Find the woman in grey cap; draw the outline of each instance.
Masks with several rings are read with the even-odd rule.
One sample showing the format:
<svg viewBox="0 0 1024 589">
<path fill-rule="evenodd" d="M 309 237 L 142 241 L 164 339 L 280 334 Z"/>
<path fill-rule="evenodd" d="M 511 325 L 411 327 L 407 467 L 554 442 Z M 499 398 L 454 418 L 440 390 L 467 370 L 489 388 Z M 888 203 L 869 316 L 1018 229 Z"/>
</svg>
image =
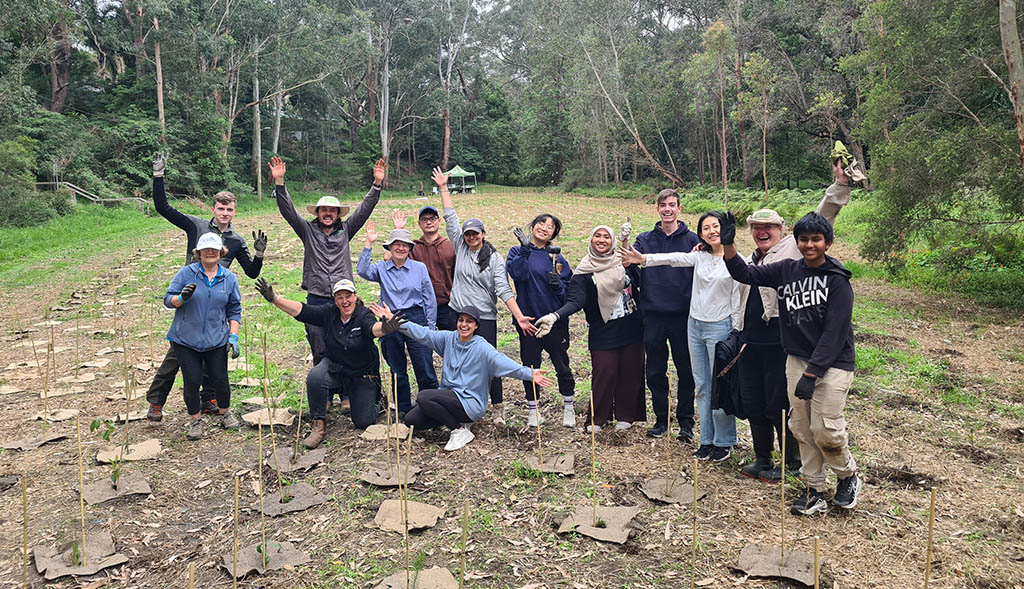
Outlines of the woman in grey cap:
<svg viewBox="0 0 1024 589">
<path fill-rule="evenodd" d="M 520 329 L 532 337 L 536 332 L 536 327 L 532 323 L 533 317 L 525 316 L 519 308 L 510 285 L 503 258 L 485 238 L 485 229 L 482 221 L 472 217 L 461 224 L 447 186 L 448 175 L 439 168 L 433 168 L 433 179 L 440 190 L 447 233 L 456 250 L 455 272 L 450 301 L 452 309 L 472 307 L 480 310 L 479 327 L 476 333 L 496 348 L 497 336 L 497 299 L 501 299 L 512 314 Z M 498 412 L 496 420 L 504 421 L 502 384 L 500 378 L 493 378 L 490 385 L 490 400 Z"/>
</svg>

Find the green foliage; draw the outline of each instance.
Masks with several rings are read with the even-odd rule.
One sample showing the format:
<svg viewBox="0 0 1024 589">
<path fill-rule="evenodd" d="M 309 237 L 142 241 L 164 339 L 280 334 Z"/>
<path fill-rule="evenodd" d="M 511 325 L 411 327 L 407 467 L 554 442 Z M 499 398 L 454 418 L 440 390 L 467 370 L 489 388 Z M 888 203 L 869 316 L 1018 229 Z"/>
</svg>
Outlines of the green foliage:
<svg viewBox="0 0 1024 589">
<path fill-rule="evenodd" d="M 0 226 L 31 226 L 45 221 L 53 212 L 39 193 L 35 190 L 33 173 L 36 163 L 32 149 L 34 141 L 21 135 L 13 140 L 0 142 L 0 184 L 3 188 L 0 192 Z"/>
</svg>

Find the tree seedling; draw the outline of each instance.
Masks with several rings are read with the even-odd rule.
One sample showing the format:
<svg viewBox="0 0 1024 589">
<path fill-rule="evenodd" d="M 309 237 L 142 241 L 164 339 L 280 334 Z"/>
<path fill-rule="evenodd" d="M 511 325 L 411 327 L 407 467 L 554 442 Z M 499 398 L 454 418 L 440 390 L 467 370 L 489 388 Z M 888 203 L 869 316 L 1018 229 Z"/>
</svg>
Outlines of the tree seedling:
<svg viewBox="0 0 1024 589">
<path fill-rule="evenodd" d="M 607 525 L 606 521 L 602 518 L 597 518 L 594 524 L 594 527 L 598 528 L 602 528 L 602 529 L 607 527 Z"/>
<path fill-rule="evenodd" d="M 267 353 L 266 330 L 261 331 L 261 338 L 264 374 L 262 387 L 265 405 L 268 409 L 268 416 L 270 427 L 270 433 L 275 471 L 277 475 L 279 486 L 280 502 L 285 504 L 284 486 L 280 471 L 280 467 L 276 450 L 276 442 L 274 434 L 274 417 L 276 410 L 276 404 L 271 397 L 269 387 L 268 357 Z M 260 459 L 262 464 L 263 457 L 262 453 Z M 301 423 L 297 427 L 301 427 Z"/>
</svg>

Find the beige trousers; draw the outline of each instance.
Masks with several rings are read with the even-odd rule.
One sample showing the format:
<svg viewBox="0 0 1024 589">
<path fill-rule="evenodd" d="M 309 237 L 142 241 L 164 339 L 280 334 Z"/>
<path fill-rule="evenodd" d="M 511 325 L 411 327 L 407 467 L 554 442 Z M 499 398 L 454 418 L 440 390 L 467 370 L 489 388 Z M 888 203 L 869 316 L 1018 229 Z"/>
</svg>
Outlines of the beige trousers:
<svg viewBox="0 0 1024 589">
<path fill-rule="evenodd" d="M 802 467 L 801 474 L 805 485 L 822 492 L 827 490 L 825 464 L 829 466 L 838 478 L 845 478 L 856 472 L 856 463 L 849 450 L 845 418 L 843 414 L 845 403 L 854 375 L 852 371 L 830 368 L 823 377 L 818 379 L 811 400 L 797 399 L 794 394 L 796 384 L 806 369 L 808 363 L 793 356 L 788 356 L 786 366 L 788 393 L 791 408 L 788 426 L 799 443 Z"/>
</svg>

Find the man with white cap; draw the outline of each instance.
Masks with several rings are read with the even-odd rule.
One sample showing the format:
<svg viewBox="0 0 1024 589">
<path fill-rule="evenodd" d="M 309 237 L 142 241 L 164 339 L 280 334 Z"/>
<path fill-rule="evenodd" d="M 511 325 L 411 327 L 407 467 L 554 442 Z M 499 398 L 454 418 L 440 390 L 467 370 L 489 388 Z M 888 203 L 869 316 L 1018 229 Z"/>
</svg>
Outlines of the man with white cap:
<svg viewBox="0 0 1024 589">
<path fill-rule="evenodd" d="M 357 272 L 360 277 L 381 284 L 380 301 L 396 311 L 402 311 L 407 320 L 434 330 L 436 323 L 436 301 L 428 269 L 423 263 L 410 259 L 414 244 L 411 234 L 406 229 L 393 229 L 382 247 L 390 253 L 390 258 L 371 263 L 372 245 L 378 237 L 374 222 L 370 219 L 366 226 L 366 243 L 357 262 Z M 381 349 L 395 381 L 399 416 L 403 416 L 411 408 L 411 392 L 407 372 L 406 349 L 411 360 L 416 378 L 418 390 L 436 389 L 438 384 L 433 362 L 431 349 L 399 332 L 381 338 Z"/>
<path fill-rule="evenodd" d="M 322 327 L 325 335 L 325 357 L 309 371 L 306 379 L 309 410 L 313 421 L 311 433 L 303 442 L 308 449 L 316 448 L 323 440 L 326 434 L 327 404 L 332 391 L 339 390 L 351 400 L 351 421 L 357 429 L 364 429 L 376 422 L 379 413 L 380 381 L 378 350 L 372 340 L 397 331 L 401 314 L 393 321 L 379 322 L 356 294 L 356 288 L 351 279 L 341 279 L 332 286 L 333 305 L 311 305 L 289 300 L 276 295 L 271 285 L 261 277 L 256 283 L 256 288 L 265 299 L 300 322 Z"/>
<path fill-rule="evenodd" d="M 307 291 L 307 303 L 311 305 L 324 305 L 332 302 L 331 286 L 339 280 L 353 278 L 350 247 L 349 243 L 370 216 L 379 199 L 386 173 L 386 165 L 383 160 L 378 160 L 373 171 L 373 183 L 369 191 L 347 219 L 341 219 L 349 211 L 349 207 L 342 205 L 335 196 L 322 196 L 316 204 L 307 205 L 306 210 L 316 217 L 311 220 L 303 219 L 297 212 L 284 184 L 286 166 L 281 158 L 274 156 L 268 164 L 275 183 L 275 196 L 280 212 L 302 242 L 304 247 L 303 274 L 301 288 Z M 325 356 L 324 332 L 319 326 L 307 324 L 306 332 L 315 365 Z"/>
</svg>

